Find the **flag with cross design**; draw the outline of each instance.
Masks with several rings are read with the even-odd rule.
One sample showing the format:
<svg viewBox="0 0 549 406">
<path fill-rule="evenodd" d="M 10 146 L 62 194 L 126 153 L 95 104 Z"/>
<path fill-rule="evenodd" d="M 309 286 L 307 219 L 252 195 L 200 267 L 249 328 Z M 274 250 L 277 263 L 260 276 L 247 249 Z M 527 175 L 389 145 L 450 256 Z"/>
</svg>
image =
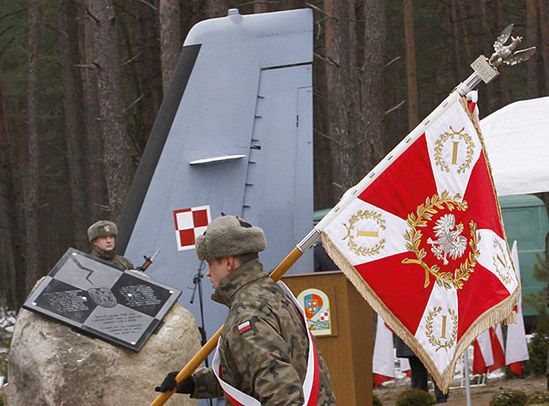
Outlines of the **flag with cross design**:
<svg viewBox="0 0 549 406">
<path fill-rule="evenodd" d="M 460 355 L 480 333 L 503 319 L 511 319 L 520 286 L 514 270 L 485 150 L 476 117 L 470 111 L 464 98 L 454 93 L 405 139 L 369 174 L 354 188 L 349 191 L 351 198 L 343 199 L 340 207 L 336 207 L 318 227 L 322 233 L 323 246 L 373 308 L 419 357 L 442 389 L 447 391 Z"/>
</svg>

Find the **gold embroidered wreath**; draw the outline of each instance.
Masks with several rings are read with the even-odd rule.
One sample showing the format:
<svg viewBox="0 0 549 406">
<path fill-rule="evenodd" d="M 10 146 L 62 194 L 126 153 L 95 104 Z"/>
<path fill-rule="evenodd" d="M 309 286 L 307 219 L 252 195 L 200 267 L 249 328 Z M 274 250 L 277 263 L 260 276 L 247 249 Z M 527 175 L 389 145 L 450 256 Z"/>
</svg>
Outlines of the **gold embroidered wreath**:
<svg viewBox="0 0 549 406">
<path fill-rule="evenodd" d="M 359 210 L 349 218 L 349 224 L 343 224 L 347 231 L 347 235 L 343 239 L 343 240 L 347 239 L 347 247 L 351 250 L 358 256 L 373 256 L 379 253 L 384 246 L 385 242 L 385 239 L 381 239 L 372 247 L 362 247 L 358 245 L 351 233 L 351 231 L 356 223 L 360 220 L 371 219 L 375 221 L 382 230 L 386 230 L 385 220 L 382 218 L 380 213 L 367 210 Z"/>
<path fill-rule="evenodd" d="M 462 164 L 457 168 L 457 173 L 463 173 L 472 163 L 475 146 L 471 136 L 464 132 L 464 128 L 458 131 L 453 130 L 450 126 L 450 131 L 443 134 L 435 141 L 434 156 L 435 162 L 443 171 L 450 172 L 450 168 L 446 162 L 442 158 L 442 154 L 444 146 L 444 143 L 456 136 L 464 140 L 467 146 L 466 153 L 466 158 Z"/>
<path fill-rule="evenodd" d="M 427 222 L 431 220 L 434 214 L 446 207 L 450 211 L 456 209 L 459 211 L 465 211 L 468 207 L 468 203 L 462 199 L 459 193 L 452 198 L 447 191 L 444 191 L 440 197 L 438 194 L 426 198 L 425 203 L 418 206 L 416 212 L 408 215 L 407 222 L 409 229 L 405 232 L 404 237 L 406 241 L 406 248 L 415 254 L 417 259 L 404 259 L 401 263 L 408 264 L 418 264 L 425 270 L 425 279 L 424 288 L 428 287 L 430 283 L 428 274 L 432 274 L 436 279 L 436 283 L 447 289 L 454 287 L 456 289 L 462 289 L 464 281 L 467 281 L 476 264 L 477 257 L 479 256 L 478 243 L 480 239 L 476 232 L 477 226 L 475 222 L 471 220 L 469 224 L 470 228 L 470 238 L 469 245 L 471 249 L 467 258 L 461 265 L 452 272 L 443 272 L 437 264 L 430 266 L 423 261 L 427 254 L 425 250 L 421 245 L 422 239 L 422 233 L 420 228 L 427 226 Z"/>
<path fill-rule="evenodd" d="M 430 344 L 436 347 L 435 351 L 452 347 L 454 344 L 457 337 L 457 332 L 458 326 L 457 315 L 453 309 L 448 309 L 448 312 L 452 321 L 452 329 L 450 337 L 445 343 L 441 340 L 434 337 L 433 332 L 433 323 L 436 316 L 442 312 L 442 306 L 438 306 L 428 313 L 426 320 L 425 334 Z"/>
</svg>

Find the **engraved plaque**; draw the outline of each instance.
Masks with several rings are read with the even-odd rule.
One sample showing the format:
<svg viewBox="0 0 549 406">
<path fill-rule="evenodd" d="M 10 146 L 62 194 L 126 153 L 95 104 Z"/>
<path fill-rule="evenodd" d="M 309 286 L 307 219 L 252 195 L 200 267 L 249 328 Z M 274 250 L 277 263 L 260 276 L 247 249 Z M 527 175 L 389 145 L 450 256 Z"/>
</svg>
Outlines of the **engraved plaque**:
<svg viewBox="0 0 549 406">
<path fill-rule="evenodd" d="M 26 300 L 23 307 L 29 310 L 45 315 L 74 328 L 81 333 L 102 339 L 108 342 L 138 351 L 150 336 L 159 326 L 164 316 L 180 295 L 180 291 L 152 280 L 134 271 L 123 270 L 110 263 L 74 249 L 70 248 Z"/>
</svg>

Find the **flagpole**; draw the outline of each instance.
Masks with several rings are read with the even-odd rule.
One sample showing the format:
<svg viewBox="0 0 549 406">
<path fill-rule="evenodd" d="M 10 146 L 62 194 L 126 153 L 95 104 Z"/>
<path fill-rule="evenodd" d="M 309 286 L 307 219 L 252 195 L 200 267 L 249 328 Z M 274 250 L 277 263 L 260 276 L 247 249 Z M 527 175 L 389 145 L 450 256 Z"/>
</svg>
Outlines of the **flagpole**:
<svg viewBox="0 0 549 406">
<path fill-rule="evenodd" d="M 471 395 L 470 380 L 469 367 L 468 352 L 468 348 L 464 353 L 464 370 L 465 384 L 466 402 L 466 406 L 471 406 Z"/>
<path fill-rule="evenodd" d="M 302 255 L 309 248 L 320 238 L 320 232 L 314 229 L 307 234 L 275 269 L 270 273 L 270 277 L 275 281 L 280 280 L 289 269 Z M 221 326 L 204 345 L 179 372 L 175 378 L 176 382 L 179 383 L 191 375 L 204 361 L 217 345 L 223 326 Z M 161 406 L 176 392 L 174 391 L 160 393 L 149 406 Z"/>
</svg>

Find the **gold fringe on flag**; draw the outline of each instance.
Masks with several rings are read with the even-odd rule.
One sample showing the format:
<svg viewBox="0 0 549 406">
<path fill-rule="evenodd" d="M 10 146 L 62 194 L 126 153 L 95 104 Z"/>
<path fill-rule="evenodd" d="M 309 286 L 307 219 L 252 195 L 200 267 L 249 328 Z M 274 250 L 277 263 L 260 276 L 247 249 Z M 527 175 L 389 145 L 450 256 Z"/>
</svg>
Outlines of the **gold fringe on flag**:
<svg viewBox="0 0 549 406">
<path fill-rule="evenodd" d="M 442 373 L 440 373 L 427 353 L 414 336 L 393 314 L 347 260 L 324 231 L 321 236 L 323 245 L 327 252 L 359 292 L 370 305 L 376 313 L 380 314 L 393 331 L 404 341 L 421 360 L 441 390 L 446 393 L 452 381 L 456 365 L 461 355 L 481 333 L 500 322 L 513 317 L 513 309 L 516 304 L 520 290 L 516 289 L 512 295 L 482 314 L 470 327 L 457 343 L 450 363 Z"/>
</svg>

